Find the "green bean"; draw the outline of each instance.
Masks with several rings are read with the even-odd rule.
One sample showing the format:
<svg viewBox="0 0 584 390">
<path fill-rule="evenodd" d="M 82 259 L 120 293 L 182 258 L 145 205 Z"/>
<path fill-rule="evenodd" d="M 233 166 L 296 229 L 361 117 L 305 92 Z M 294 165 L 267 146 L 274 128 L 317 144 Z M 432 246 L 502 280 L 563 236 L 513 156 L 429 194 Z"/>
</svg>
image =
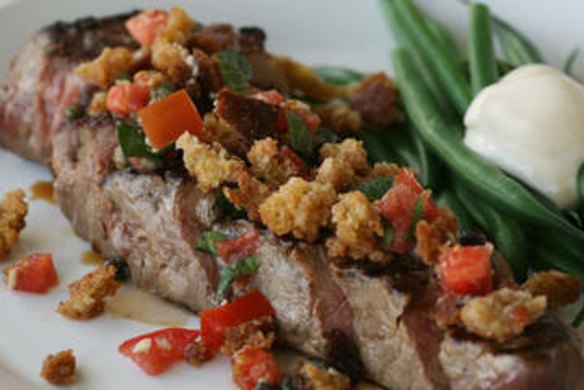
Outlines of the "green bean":
<svg viewBox="0 0 584 390">
<path fill-rule="evenodd" d="M 469 35 L 469 54 L 471 82 L 472 89 L 475 95 L 479 93 L 485 87 L 497 81 L 498 77 L 498 72 L 496 59 L 494 53 L 491 32 L 491 21 L 490 10 L 486 5 L 479 3 L 472 3 L 470 9 L 471 17 Z"/>
<path fill-rule="evenodd" d="M 434 190 L 438 190 L 440 183 L 440 174 L 441 162 L 437 159 L 421 137 L 418 131 L 413 124 L 410 123 L 408 127 L 410 136 L 413 142 L 414 149 L 417 156 L 418 179 L 423 186 Z"/>
<path fill-rule="evenodd" d="M 534 63 L 540 63 L 544 62 L 541 55 L 536 47 L 521 33 L 516 29 L 504 21 L 497 17 L 493 17 L 493 31 L 497 37 L 504 54 L 506 61 L 510 63 L 513 67 Z"/>
<path fill-rule="evenodd" d="M 407 27 L 412 36 L 417 48 L 431 64 L 437 78 L 440 82 L 441 86 L 450 98 L 459 115 L 464 115 L 468 106 L 472 99 L 472 95 L 470 87 L 461 69 L 459 69 L 434 36 L 430 32 L 423 18 L 411 0 L 395 0 L 396 4 L 396 9 L 399 13 L 399 17 Z"/>
<path fill-rule="evenodd" d="M 580 201 L 584 206 L 584 161 L 580 166 L 579 170 L 578 171 L 577 182 L 578 192 L 580 200 Z"/>
<path fill-rule="evenodd" d="M 380 129 L 366 124 L 358 133 L 359 139 L 363 141 L 365 150 L 366 150 L 369 158 L 373 163 L 384 161 L 397 162 L 395 163 L 404 164 L 404 161 L 400 160 L 400 156 L 396 153 L 395 149 L 389 141 L 387 134 L 392 130 L 386 129 Z"/>
<path fill-rule="evenodd" d="M 584 253 L 580 245 L 569 238 L 552 230 L 544 229 L 540 228 L 538 229 L 532 227 L 528 227 L 528 233 L 536 242 L 543 243 L 548 246 L 553 248 L 557 254 L 575 263 L 580 263 L 584 268 Z"/>
<path fill-rule="evenodd" d="M 332 84 L 343 86 L 355 83 L 361 82 L 364 78 L 364 74 L 354 70 L 348 68 L 335 66 L 322 66 L 314 68 L 315 72 L 325 81 Z"/>
<path fill-rule="evenodd" d="M 426 16 L 425 19 L 426 24 L 429 30 L 435 38 L 440 44 L 444 51 L 448 54 L 451 59 L 459 68 L 463 68 L 464 59 L 462 53 L 461 53 L 455 40 L 449 31 L 440 23 L 436 20 Z"/>
<path fill-rule="evenodd" d="M 541 243 L 538 243 L 533 246 L 533 253 L 532 253 L 535 264 L 538 269 L 546 270 L 549 269 L 555 269 L 572 275 L 584 282 L 584 270 L 581 264 L 577 264 L 558 253 L 556 248 L 550 247 Z"/>
<path fill-rule="evenodd" d="M 481 227 L 487 236 L 493 239 L 496 245 L 510 265 L 516 280 L 520 281 L 524 281 L 526 277 L 528 265 L 528 243 L 526 235 L 520 224 L 515 220 L 503 215 L 482 201 L 473 193 L 469 191 L 463 186 L 457 183 L 455 192 L 462 204 L 471 216 Z"/>
<path fill-rule="evenodd" d="M 452 133 L 443 117 L 432 95 L 422 81 L 416 68 L 409 51 L 403 47 L 393 51 L 393 59 L 396 78 L 404 99 L 406 108 L 409 115 L 425 142 L 433 148 L 437 156 L 441 158 L 448 167 L 486 200 L 492 203 L 497 208 L 522 221 L 558 230 L 584 244 L 584 231 L 577 229 L 561 216 L 553 212 L 536 199 L 529 191 L 516 181 L 506 175 L 494 165 L 472 151 L 464 145 L 461 139 Z"/>
<path fill-rule="evenodd" d="M 472 230 L 474 224 L 473 223 L 471 217 L 456 195 L 455 192 L 448 188 L 444 188 L 440 193 L 437 199 L 437 205 L 448 208 L 456 215 L 459 221 L 462 230 L 468 232 Z"/>
</svg>

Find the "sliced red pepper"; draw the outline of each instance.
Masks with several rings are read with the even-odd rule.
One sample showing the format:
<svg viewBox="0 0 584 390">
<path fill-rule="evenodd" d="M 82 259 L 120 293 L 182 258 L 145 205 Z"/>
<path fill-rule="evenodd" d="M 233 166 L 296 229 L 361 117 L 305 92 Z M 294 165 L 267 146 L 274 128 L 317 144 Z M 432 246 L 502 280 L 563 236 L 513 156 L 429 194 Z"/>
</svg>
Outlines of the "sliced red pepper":
<svg viewBox="0 0 584 390">
<path fill-rule="evenodd" d="M 254 229 L 253 230 L 239 237 L 232 239 L 223 240 L 215 242 L 215 247 L 218 255 L 227 263 L 233 263 L 237 261 L 242 260 L 254 254 L 259 246 L 258 240 L 259 236 L 259 232 Z"/>
<path fill-rule="evenodd" d="M 441 252 L 439 259 L 438 274 L 446 291 L 455 295 L 482 295 L 490 293 L 493 289 L 493 272 L 491 260 L 490 260 L 493 249 L 492 245 L 487 244 L 479 246 L 457 246 L 450 248 L 444 248 Z"/>
<path fill-rule="evenodd" d="M 128 31 L 133 38 L 142 45 L 147 46 L 152 45 L 159 30 L 167 25 L 169 17 L 168 12 L 156 9 L 150 9 L 132 17 L 126 21 L 125 26 Z"/>
<path fill-rule="evenodd" d="M 231 302 L 225 305 L 204 311 L 200 313 L 200 318 L 202 338 L 205 345 L 209 350 L 218 351 L 221 347 L 225 339 L 225 333 L 228 328 L 234 327 L 252 320 L 267 316 L 275 316 L 275 311 L 268 300 L 259 291 L 255 290 L 246 295 Z"/>
<path fill-rule="evenodd" d="M 194 104 L 187 93 L 184 89 L 176 92 L 159 101 L 149 105 L 138 112 L 138 116 L 152 147 L 156 150 L 160 150 L 168 146 L 177 140 L 184 132 L 188 132 L 198 137 L 203 138 L 203 122 Z"/>
<path fill-rule="evenodd" d="M 121 115 L 128 115 L 137 111 L 146 106 L 150 98 L 150 90 L 146 85 L 125 83 L 123 84 L 115 85 L 110 88 L 108 92 L 106 104 L 108 110 L 113 113 Z"/>
<path fill-rule="evenodd" d="M 431 198 L 429 192 L 425 192 L 422 186 L 417 181 L 413 172 L 408 169 L 401 169 L 397 174 L 393 185 L 377 203 L 376 207 L 379 213 L 385 217 L 390 222 L 393 229 L 393 235 L 390 250 L 397 253 L 403 254 L 409 251 L 414 245 L 414 237 L 412 237 L 412 224 L 416 223 L 414 214 L 416 203 L 420 198 L 423 203 L 423 219 L 431 222 L 438 216 L 438 210 Z"/>
<path fill-rule="evenodd" d="M 18 261 L 4 270 L 6 276 L 8 288 L 31 293 L 36 293 L 40 294 L 45 293 L 58 284 L 58 278 L 56 270 L 54 266 L 51 254 L 41 253 L 34 253 Z"/>
<path fill-rule="evenodd" d="M 194 343 L 200 335 L 200 331 L 180 328 L 167 328 L 132 338 L 122 343 L 118 348 L 119 352 L 133 360 L 145 373 L 155 376 L 160 374 L 177 362 L 185 359 L 185 350 L 187 346 Z"/>
<path fill-rule="evenodd" d="M 249 347 L 244 347 L 233 355 L 231 359 L 232 373 L 233 379 L 238 389 L 245 390 L 254 390 L 260 382 L 273 386 L 278 385 L 281 379 L 281 374 L 279 369 L 272 354 L 262 349 Z"/>
</svg>

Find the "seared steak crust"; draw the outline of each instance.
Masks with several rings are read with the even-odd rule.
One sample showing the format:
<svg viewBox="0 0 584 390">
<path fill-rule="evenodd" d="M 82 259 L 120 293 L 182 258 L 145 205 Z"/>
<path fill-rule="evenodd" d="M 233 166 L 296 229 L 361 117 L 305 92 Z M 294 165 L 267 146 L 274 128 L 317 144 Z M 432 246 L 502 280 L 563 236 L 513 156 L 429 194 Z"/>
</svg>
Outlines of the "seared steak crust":
<svg viewBox="0 0 584 390">
<path fill-rule="evenodd" d="M 129 37 L 124 27 L 124 22 L 131 13 L 117 16 L 98 19 L 94 18 L 85 18 L 72 23 L 59 22 L 43 29 L 34 35 L 23 50 L 13 61 L 0 92 L 0 145 L 28 159 L 45 163 L 51 158 L 52 138 L 63 121 L 63 112 L 68 105 L 78 103 L 86 105 L 95 89 L 70 71 L 79 63 L 91 59 L 100 53 L 103 48 L 109 46 L 136 47 L 136 43 Z"/>
</svg>

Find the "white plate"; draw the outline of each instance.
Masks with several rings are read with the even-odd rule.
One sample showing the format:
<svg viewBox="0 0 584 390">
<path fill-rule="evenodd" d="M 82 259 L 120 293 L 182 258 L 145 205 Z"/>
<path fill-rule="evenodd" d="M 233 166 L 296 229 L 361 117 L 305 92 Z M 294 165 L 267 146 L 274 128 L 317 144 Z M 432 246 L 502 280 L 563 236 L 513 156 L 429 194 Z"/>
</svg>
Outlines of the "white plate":
<svg viewBox="0 0 584 390">
<path fill-rule="evenodd" d="M 31 202 L 27 227 L 13 253 L 13 259 L 36 250 L 53 253 L 61 280 L 60 286 L 44 297 L 10 292 L 0 282 L 0 389 L 28 389 L 48 386 L 38 375 L 42 361 L 46 354 L 73 347 L 78 358 L 80 379 L 76 389 L 215 389 L 230 388 L 230 371 L 226 359 L 218 359 L 201 369 L 193 369 L 186 365 L 179 365 L 158 378 L 148 377 L 115 351 L 120 341 L 155 328 L 142 323 L 114 318 L 107 315 L 86 323 L 68 321 L 54 312 L 55 305 L 66 297 L 66 285 L 92 269 L 80 262 L 81 254 L 90 247 L 75 236 L 57 208 L 41 201 Z M 104 15 L 152 5 L 167 7 L 175 4 L 184 6 L 193 17 L 204 22 L 226 21 L 239 25 L 260 25 L 268 32 L 268 46 L 271 51 L 290 55 L 309 64 L 340 64 L 370 71 L 388 69 L 390 40 L 375 0 L 306 0 L 284 1 L 266 0 L 150 1 L 108 0 L 90 1 L 68 0 L 0 0 L 0 74 L 4 73 L 10 61 L 33 32 L 43 25 L 59 19 L 68 19 L 89 15 Z M 526 32 L 540 47 L 552 64 L 560 65 L 572 49 L 580 45 L 584 36 L 584 3 L 573 0 L 491 0 L 493 10 Z M 0 151 L 0 193 L 18 187 L 26 189 L 39 180 L 50 180 L 47 169 L 24 161 L 4 151 Z M 464 7 L 454 0 L 420 0 L 423 7 L 461 36 L 465 29 L 467 17 Z M 189 324 L 196 327 L 197 321 L 194 316 Z"/>
</svg>

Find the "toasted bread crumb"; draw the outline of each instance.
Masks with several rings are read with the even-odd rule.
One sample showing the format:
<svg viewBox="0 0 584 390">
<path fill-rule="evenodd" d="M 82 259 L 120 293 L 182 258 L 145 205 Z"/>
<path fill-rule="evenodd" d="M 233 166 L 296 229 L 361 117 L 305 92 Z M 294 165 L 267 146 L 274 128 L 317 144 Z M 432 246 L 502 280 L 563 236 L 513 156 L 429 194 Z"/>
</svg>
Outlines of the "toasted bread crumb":
<svg viewBox="0 0 584 390">
<path fill-rule="evenodd" d="M 76 359 L 71 348 L 60 352 L 55 355 L 50 354 L 45 358 L 40 375 L 50 383 L 54 385 L 62 386 L 65 385 L 70 385 L 76 382 Z"/>
<path fill-rule="evenodd" d="M 24 199 L 25 195 L 23 189 L 18 189 L 6 194 L 0 203 L 0 261 L 6 260 L 13 246 L 18 242 L 20 233 L 26 225 L 25 218 L 28 212 L 28 206 Z"/>
<path fill-rule="evenodd" d="M 368 76 L 358 85 L 353 90 L 350 106 L 352 109 L 360 113 L 364 121 L 370 123 L 386 126 L 402 119 L 403 115 L 398 106 L 398 89 L 394 82 L 384 73 L 380 72 Z"/>
<path fill-rule="evenodd" d="M 502 288 L 486 296 L 471 299 L 461 310 L 460 317 L 464 326 L 469 332 L 488 339 L 492 339 L 502 343 L 523 332 L 525 327 L 544 314 L 546 307 L 546 296 L 532 297 L 531 293 L 524 291 Z"/>
<path fill-rule="evenodd" d="M 197 179 L 197 186 L 206 192 L 217 188 L 224 183 L 235 179 L 237 172 L 242 168 L 242 162 L 229 156 L 228 152 L 218 143 L 211 145 L 202 142 L 195 136 L 189 133 L 184 133 L 176 142 L 177 148 L 184 150 L 183 158 L 185 166 L 191 175 Z"/>
<path fill-rule="evenodd" d="M 362 128 L 362 119 L 360 114 L 352 109 L 346 104 L 334 102 L 332 103 L 323 105 L 315 108 L 316 113 L 321 117 L 324 127 L 331 129 L 335 133 L 339 134 L 356 133 Z"/>
<path fill-rule="evenodd" d="M 534 273 L 521 287 L 530 292 L 533 296 L 542 295 L 547 297 L 548 307 L 553 310 L 569 304 L 577 302 L 580 297 L 582 288 L 582 284 L 578 278 L 568 274 L 553 270 Z"/>
<path fill-rule="evenodd" d="M 333 157 L 345 162 L 356 174 L 364 174 L 368 172 L 369 168 L 367 160 L 367 153 L 363 146 L 363 142 L 353 138 L 349 138 L 338 144 L 332 144 L 330 143 L 324 144 L 320 150 L 320 158 L 323 160 L 329 157 Z"/>
<path fill-rule="evenodd" d="M 246 170 L 242 168 L 237 175 L 237 181 L 238 187 L 235 189 L 227 187 L 223 189 L 224 194 L 231 203 L 238 208 L 242 208 L 247 212 L 248 218 L 252 221 L 260 221 L 260 206 L 268 197 L 272 192 L 269 187 L 258 180 Z"/>
<path fill-rule="evenodd" d="M 230 356 L 245 346 L 270 350 L 276 338 L 274 331 L 274 322 L 272 317 L 263 317 L 242 324 L 232 328 L 227 328 L 226 337 L 223 345 L 221 348 L 221 353 L 225 355 Z"/>
<path fill-rule="evenodd" d="M 339 196 L 339 201 L 332 207 L 332 221 L 335 226 L 335 238 L 330 238 L 327 242 L 328 252 L 331 257 L 340 257 L 349 256 L 356 260 L 368 258 L 374 261 L 382 261 L 388 257 L 380 250 L 378 243 L 384 232 L 381 223 L 381 219 L 373 205 L 361 191 L 353 191 Z"/>
<path fill-rule="evenodd" d="M 247 154 L 248 159 L 251 165 L 251 170 L 254 175 L 262 180 L 272 188 L 277 188 L 286 182 L 293 176 L 302 176 L 299 167 L 293 161 L 285 157 L 275 140 L 269 137 L 264 139 L 256 141 Z"/>
<path fill-rule="evenodd" d="M 351 386 L 349 378 L 342 374 L 332 369 L 327 370 L 321 369 L 312 363 L 306 362 L 299 371 L 299 389 L 308 390 L 349 390 Z"/>
<path fill-rule="evenodd" d="M 59 313 L 69 318 L 77 320 L 87 320 L 96 317 L 104 311 L 105 307 L 104 298 L 115 295 L 120 285 L 115 279 L 116 272 L 116 268 L 110 265 L 100 267 L 69 286 L 70 297 L 67 301 L 61 302 L 57 308 Z"/>
<path fill-rule="evenodd" d="M 437 264 L 442 246 L 449 240 L 454 240 L 459 229 L 459 225 L 458 220 L 451 210 L 444 208 L 439 208 L 437 218 L 431 223 L 425 220 L 420 220 L 416 226 L 416 237 L 417 241 L 416 250 L 426 264 Z"/>
<path fill-rule="evenodd" d="M 214 354 L 206 348 L 205 344 L 201 340 L 187 346 L 185 350 L 185 358 L 188 364 L 198 367 L 206 362 L 211 360 L 214 356 Z"/>
<path fill-rule="evenodd" d="M 259 210 L 262 222 L 276 235 L 283 235 L 291 233 L 297 238 L 311 242 L 317 239 L 321 228 L 329 224 L 331 213 L 331 208 L 337 197 L 334 188 L 329 184 L 324 184 L 316 182 L 308 182 L 298 177 L 294 177 L 267 198 L 260 206 Z"/>
<path fill-rule="evenodd" d="M 123 74 L 131 74 L 136 66 L 136 61 L 134 55 L 129 49 L 121 47 L 112 48 L 106 47 L 97 58 L 89 62 L 83 63 L 77 66 L 74 71 L 77 75 L 81 76 L 90 82 L 104 88 L 106 88 L 115 81 L 117 77 Z"/>
</svg>

